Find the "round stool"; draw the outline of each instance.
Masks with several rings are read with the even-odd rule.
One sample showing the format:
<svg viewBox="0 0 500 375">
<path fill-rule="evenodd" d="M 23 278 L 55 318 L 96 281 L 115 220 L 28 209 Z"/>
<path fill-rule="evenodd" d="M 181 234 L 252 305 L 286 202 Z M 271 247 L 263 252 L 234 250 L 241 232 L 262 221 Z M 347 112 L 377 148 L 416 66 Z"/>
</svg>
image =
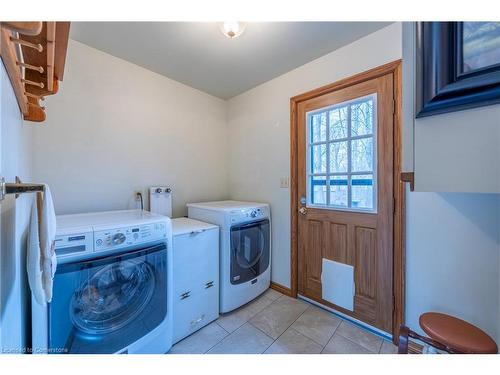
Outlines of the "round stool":
<svg viewBox="0 0 500 375">
<path fill-rule="evenodd" d="M 496 343 L 490 336 L 480 329 L 473 325 L 463 320 L 445 314 L 433 312 L 429 312 L 421 315 L 419 319 L 419 323 L 423 331 L 431 338 L 443 344 L 448 347 L 464 353 L 473 354 L 496 354 L 498 350 Z"/>
</svg>

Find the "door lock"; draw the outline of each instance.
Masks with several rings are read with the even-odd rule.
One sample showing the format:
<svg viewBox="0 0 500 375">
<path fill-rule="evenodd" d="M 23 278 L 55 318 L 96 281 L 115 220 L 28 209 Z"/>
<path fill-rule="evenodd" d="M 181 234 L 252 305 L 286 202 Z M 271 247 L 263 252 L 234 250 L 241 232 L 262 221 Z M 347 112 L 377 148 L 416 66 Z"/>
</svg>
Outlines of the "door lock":
<svg viewBox="0 0 500 375">
<path fill-rule="evenodd" d="M 303 215 L 306 215 L 307 211 L 306 207 L 302 207 L 299 209 L 299 213 Z"/>
</svg>

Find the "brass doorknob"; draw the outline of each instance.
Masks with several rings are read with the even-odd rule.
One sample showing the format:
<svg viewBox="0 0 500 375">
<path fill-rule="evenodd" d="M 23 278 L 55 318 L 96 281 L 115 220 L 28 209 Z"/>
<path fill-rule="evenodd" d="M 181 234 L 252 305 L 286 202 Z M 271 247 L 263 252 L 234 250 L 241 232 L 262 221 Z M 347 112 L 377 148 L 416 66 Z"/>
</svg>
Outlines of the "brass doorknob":
<svg viewBox="0 0 500 375">
<path fill-rule="evenodd" d="M 304 207 L 302 207 L 299 209 L 299 213 L 303 215 L 306 215 L 307 211 L 308 210 Z"/>
</svg>

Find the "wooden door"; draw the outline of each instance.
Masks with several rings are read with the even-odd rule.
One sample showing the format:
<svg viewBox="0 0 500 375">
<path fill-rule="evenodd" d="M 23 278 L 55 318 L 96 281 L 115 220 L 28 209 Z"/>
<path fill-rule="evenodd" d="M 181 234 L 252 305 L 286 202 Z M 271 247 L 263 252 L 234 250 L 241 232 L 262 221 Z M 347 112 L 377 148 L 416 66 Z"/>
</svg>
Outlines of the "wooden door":
<svg viewBox="0 0 500 375">
<path fill-rule="evenodd" d="M 393 227 L 394 193 L 393 149 L 394 79 L 393 74 L 387 74 L 299 102 L 297 108 L 297 195 L 298 293 L 385 331 L 392 332 L 393 306 Z M 354 302 L 352 311 L 323 300 L 321 279 L 323 258 L 354 267 Z"/>
</svg>

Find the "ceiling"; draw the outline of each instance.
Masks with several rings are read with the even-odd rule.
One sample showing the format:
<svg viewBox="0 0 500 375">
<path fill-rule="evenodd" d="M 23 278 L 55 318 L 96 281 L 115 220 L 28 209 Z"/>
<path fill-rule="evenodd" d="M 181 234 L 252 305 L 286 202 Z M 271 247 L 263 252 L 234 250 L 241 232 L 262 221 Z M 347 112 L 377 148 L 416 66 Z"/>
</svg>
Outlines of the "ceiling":
<svg viewBox="0 0 500 375">
<path fill-rule="evenodd" d="M 220 98 L 227 99 L 313 60 L 388 25 L 388 22 L 290 22 L 248 23 L 245 32 L 238 38 L 228 39 L 220 32 L 218 23 L 190 22 L 72 22 L 70 37 L 78 41 Z"/>
</svg>

